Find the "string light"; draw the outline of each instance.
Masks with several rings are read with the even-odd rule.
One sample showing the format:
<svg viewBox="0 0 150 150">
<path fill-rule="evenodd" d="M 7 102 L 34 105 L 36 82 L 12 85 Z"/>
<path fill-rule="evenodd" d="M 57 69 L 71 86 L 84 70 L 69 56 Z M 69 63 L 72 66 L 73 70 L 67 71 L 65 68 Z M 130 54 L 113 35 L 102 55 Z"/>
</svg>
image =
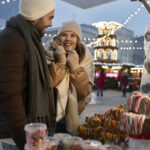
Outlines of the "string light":
<svg viewBox="0 0 150 150">
<path fill-rule="evenodd" d="M 90 41 L 94 41 L 92 42 L 91 42 L 89 47 L 91 47 L 97 44 L 97 42 L 95 38 L 89 38 L 83 37 L 83 41 L 87 41 L 85 40 Z M 128 44 L 126 43 L 136 43 L 137 45 L 138 41 L 136 40 L 118 40 L 117 38 L 116 42 Z M 48 37 L 54 38 L 53 37 L 57 35 L 53 34 L 55 35 L 45 33 L 46 34 L 43 36 Z M 133 46 L 132 48 L 134 49 Z M 139 42 L 141 42 L 140 40 Z M 143 42 L 144 42 L 144 41 L 143 40 Z M 91 43 L 92 43 L 92 44 L 91 45 Z M 88 44 L 87 43 L 87 45 L 88 45 Z M 126 49 L 126 48 L 125 47 L 125 49 Z M 130 49 L 130 48 L 129 47 L 129 49 Z"/>
<path fill-rule="evenodd" d="M 115 32 L 123 27 L 128 23 L 129 23 L 130 20 L 142 10 L 140 9 L 144 7 L 144 6 L 142 3 L 141 6 L 136 9 L 133 13 L 129 15 L 125 21 L 124 20 L 122 24 L 119 25 L 121 26 L 118 26 L 114 32 Z M 110 36 L 111 34 L 112 33 L 108 33 L 108 34 L 99 39 L 100 40 L 96 42 L 92 42 L 88 44 L 85 44 L 89 47 L 92 47 L 90 46 L 98 43 L 98 42 L 105 39 L 105 38 Z M 148 5 L 150 2 L 150 1 L 147 1 Z M 135 43 L 137 43 L 136 41 Z"/>
<path fill-rule="evenodd" d="M 140 12 L 142 7 L 144 7 L 143 3 L 141 6 L 136 9 L 133 13 L 129 15 L 125 21 L 123 21 L 123 23 L 118 26 L 115 30 L 114 32 L 115 32 L 119 29 L 120 29 L 126 25 L 132 18 Z M 106 39 L 105 38 L 110 36 L 111 34 L 112 33 L 107 33 L 109 34 L 105 35 L 101 38 L 98 39 L 100 40 L 95 41 L 95 39 L 92 39 L 84 37 L 83 40 L 86 41 L 87 40 L 92 42 L 88 44 L 86 44 L 86 46 L 91 47 L 94 45 L 97 45 L 99 41 Z M 129 43 L 137 43 L 137 39 L 136 41 L 131 41 L 133 40 L 127 41 L 128 40 L 125 41 L 121 40 L 120 42 L 118 39 L 118 42 L 125 43 L 126 42 L 127 43 L 131 42 Z M 47 36 L 51 37 L 51 36 L 51 34 L 45 34 L 45 36 Z M 55 35 L 52 36 L 53 38 Z M 149 1 L 148 2 L 149 4 Z"/>
<path fill-rule="evenodd" d="M 133 40 L 116 40 L 116 42 L 123 43 L 135 43 L 138 44 L 136 43 L 140 42 L 142 41 Z M 91 42 L 90 44 L 86 44 L 90 46 L 91 45 L 97 44 L 98 41 L 94 41 L 96 42 Z M 86 41 L 84 37 L 83 39 L 85 41 Z M 91 41 L 93 40 L 91 39 L 90 39 Z M 144 41 L 143 40 L 143 42 L 144 42 Z"/>
<path fill-rule="evenodd" d="M 142 7 L 144 7 L 143 3 L 141 6 L 136 9 L 133 13 L 129 15 L 125 21 L 123 21 L 123 23 L 118 26 L 114 32 L 118 30 L 119 29 L 120 29 L 126 25 L 132 18 L 140 12 Z M 91 38 L 92 39 L 84 37 L 83 40 L 86 41 L 87 40 L 92 42 L 88 44 L 86 44 L 86 46 L 91 47 L 94 45 L 98 44 L 98 42 L 105 39 L 105 38 L 110 36 L 111 34 L 112 33 L 108 33 L 108 34 L 104 36 L 101 38 L 99 38 L 99 41 L 94 41 L 97 39 Z M 117 40 L 117 42 L 126 43 L 137 43 L 137 40 L 133 41 L 131 40 L 127 41 L 129 40 L 123 40 L 125 41 L 121 40 L 121 41 Z M 46 36 L 53 37 L 56 35 L 46 34 L 44 35 Z M 122 48 L 120 49 L 131 49 L 131 47 L 130 48 L 126 47 L 127 48 L 123 47 L 125 48 L 120 47 Z M 144 49 L 141 47 L 142 48 L 138 48 L 132 47 L 132 49 Z"/>
<path fill-rule="evenodd" d="M 5 3 L 5 1 L 0 2 L 4 5 Z"/>
<path fill-rule="evenodd" d="M 143 50 L 145 48 L 143 47 L 120 47 L 121 50 L 125 49 L 129 50 L 128 49 L 132 50 L 130 49 L 138 49 Z"/>
<path fill-rule="evenodd" d="M 2 0 L 1 3 L 3 5 L 4 5 L 11 2 L 11 1 L 16 2 L 16 0 Z"/>
</svg>

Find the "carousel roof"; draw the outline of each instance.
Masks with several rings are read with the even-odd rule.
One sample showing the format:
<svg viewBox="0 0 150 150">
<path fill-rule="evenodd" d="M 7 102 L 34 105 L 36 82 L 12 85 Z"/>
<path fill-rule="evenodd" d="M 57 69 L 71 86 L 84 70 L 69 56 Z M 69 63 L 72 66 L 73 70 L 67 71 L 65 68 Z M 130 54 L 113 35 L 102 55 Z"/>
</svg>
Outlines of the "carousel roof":
<svg viewBox="0 0 150 150">
<path fill-rule="evenodd" d="M 98 6 L 99 5 L 105 4 L 110 2 L 117 1 L 115 0 L 61 0 L 63 1 L 78 7 L 84 9 L 86 9 Z"/>
</svg>

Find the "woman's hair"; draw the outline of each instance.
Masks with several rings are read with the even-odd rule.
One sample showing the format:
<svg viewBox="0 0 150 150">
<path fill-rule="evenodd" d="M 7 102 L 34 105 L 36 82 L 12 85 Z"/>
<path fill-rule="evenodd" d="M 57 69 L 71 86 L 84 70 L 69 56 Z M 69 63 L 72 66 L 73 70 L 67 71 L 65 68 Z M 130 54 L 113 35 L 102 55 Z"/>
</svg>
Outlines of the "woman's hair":
<svg viewBox="0 0 150 150">
<path fill-rule="evenodd" d="M 82 43 L 78 37 L 77 38 L 76 51 L 78 53 L 79 57 L 79 62 L 80 62 L 84 59 L 85 55 L 85 47 L 83 43 Z"/>
</svg>

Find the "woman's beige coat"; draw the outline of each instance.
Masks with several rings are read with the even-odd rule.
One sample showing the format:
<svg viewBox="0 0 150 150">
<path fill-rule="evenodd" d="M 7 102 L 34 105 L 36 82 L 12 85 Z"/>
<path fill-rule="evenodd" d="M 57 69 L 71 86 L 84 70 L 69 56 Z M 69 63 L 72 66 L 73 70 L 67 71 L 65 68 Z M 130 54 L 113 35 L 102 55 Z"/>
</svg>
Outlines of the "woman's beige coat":
<svg viewBox="0 0 150 150">
<path fill-rule="evenodd" d="M 77 128 L 79 124 L 79 120 L 78 115 L 81 114 L 85 107 L 86 103 L 90 101 L 91 91 L 92 86 L 94 79 L 94 67 L 91 54 L 90 53 L 88 49 L 89 48 L 85 48 L 85 55 L 84 59 L 79 63 L 80 67 L 74 72 L 70 72 L 68 67 L 57 64 L 55 61 L 50 63 L 49 66 L 50 73 L 50 77 L 53 87 L 57 89 L 57 114 L 56 121 L 58 121 L 64 117 L 65 117 L 67 129 L 70 132 L 74 134 L 78 134 Z M 51 52 L 49 52 L 49 54 L 54 54 Z"/>
</svg>

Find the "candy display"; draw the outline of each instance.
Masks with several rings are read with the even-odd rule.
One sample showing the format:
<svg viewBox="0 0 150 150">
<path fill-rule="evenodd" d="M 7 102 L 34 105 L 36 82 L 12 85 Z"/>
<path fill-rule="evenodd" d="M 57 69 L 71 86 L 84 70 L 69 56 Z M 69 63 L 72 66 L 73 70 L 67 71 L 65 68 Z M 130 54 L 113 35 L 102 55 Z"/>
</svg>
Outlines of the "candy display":
<svg viewBox="0 0 150 150">
<path fill-rule="evenodd" d="M 95 116 L 91 117 L 86 117 L 85 123 L 86 122 L 92 127 L 97 127 L 101 125 L 102 125 L 102 123 L 104 119 L 104 117 L 100 118 L 96 116 L 96 113 Z"/>
<path fill-rule="evenodd" d="M 103 150 L 101 146 L 102 145 L 100 142 L 93 140 L 84 140 L 80 137 L 76 136 L 72 136 L 69 134 L 61 133 L 57 133 L 52 136 L 48 137 L 47 138 L 46 130 L 47 128 L 45 124 L 39 123 L 31 123 L 33 124 L 28 124 L 25 126 L 26 136 L 26 140 L 27 142 L 25 146 L 25 150 Z"/>
<path fill-rule="evenodd" d="M 102 149 L 101 145 L 103 145 L 99 142 L 94 140 L 85 140 L 84 142 L 85 146 L 85 149 L 88 150 L 101 150 Z"/>
<path fill-rule="evenodd" d="M 141 139 L 129 138 L 129 146 L 131 150 L 135 150 L 133 149 L 138 150 L 149 150 L 150 148 L 150 140 Z"/>
<path fill-rule="evenodd" d="M 83 141 L 80 137 L 72 136 L 73 137 L 65 138 L 63 139 L 64 149 L 67 150 L 85 150 L 84 142 Z"/>
<path fill-rule="evenodd" d="M 27 142 L 26 147 L 28 147 L 28 149 L 34 147 L 43 147 L 44 143 L 45 143 L 45 139 L 47 135 L 47 131 L 45 130 L 47 130 L 47 126 L 45 124 L 41 123 L 33 123 L 25 125 L 26 136 L 26 140 Z"/>
<path fill-rule="evenodd" d="M 120 150 L 122 149 L 115 145 L 110 145 L 106 144 L 108 145 L 104 145 L 103 149 L 106 150 Z"/>
<path fill-rule="evenodd" d="M 57 150 L 58 148 L 58 146 L 59 142 L 53 137 L 47 137 L 45 141 L 45 149 L 43 150 Z"/>
<path fill-rule="evenodd" d="M 120 127 L 121 131 L 127 132 L 130 136 L 135 137 L 143 137 L 141 138 L 148 137 L 150 134 L 150 98 L 149 96 L 145 94 L 142 94 L 139 92 L 134 91 L 130 96 L 128 100 L 127 107 L 128 112 L 125 112 L 122 116 L 120 122 Z"/>
<path fill-rule="evenodd" d="M 100 141 L 104 143 L 107 141 L 112 141 L 116 140 L 119 141 L 123 141 L 127 136 L 128 135 L 124 132 L 120 131 L 120 121 L 119 121 L 123 113 L 126 112 L 126 106 L 122 104 L 117 107 L 118 108 L 113 109 L 109 109 L 105 114 L 105 115 L 100 114 L 96 113 L 94 116 L 90 117 L 86 117 L 86 121 L 85 119 L 86 124 L 78 126 L 80 127 L 78 128 L 81 136 L 82 137 L 85 139 L 95 139 Z"/>
<path fill-rule="evenodd" d="M 144 123 L 146 118 L 146 115 L 140 114 L 136 114 L 131 112 L 129 113 L 124 113 L 122 116 L 120 127 L 121 130 L 124 131 L 125 131 L 129 134 L 136 134 L 134 135 L 142 134 L 143 130 Z"/>
<path fill-rule="evenodd" d="M 28 124 L 25 126 L 26 136 L 26 140 L 27 142 L 25 146 L 25 150 L 107 150 L 105 146 L 100 141 L 108 140 L 111 141 L 117 139 L 123 139 L 127 136 L 119 131 L 112 133 L 109 131 L 116 131 L 114 130 L 110 130 L 110 126 L 112 126 L 112 128 L 118 128 L 116 123 L 115 125 L 114 120 L 109 120 L 107 116 L 99 114 L 95 114 L 93 117 L 94 122 L 92 128 L 89 124 L 81 126 L 86 129 L 84 129 L 82 133 L 82 134 L 86 136 L 86 138 L 84 141 L 83 138 L 77 136 L 73 136 L 69 134 L 61 133 L 57 133 L 52 136 L 48 137 L 46 133 L 47 133 L 47 128 L 45 124 L 41 123 L 34 123 Z M 102 122 L 100 124 L 104 126 L 97 126 L 95 121 L 99 118 Z M 86 117 L 87 121 L 92 120 L 91 118 L 87 118 Z M 111 112 L 110 109 L 107 113 L 108 116 L 108 112 Z M 117 150 L 119 149 L 115 149 L 113 150 Z M 115 122 L 118 123 L 118 122 L 119 121 Z"/>
<path fill-rule="evenodd" d="M 120 121 L 120 119 L 122 115 L 125 111 L 125 107 L 124 109 L 122 105 L 122 108 L 120 105 L 119 107 L 123 109 L 116 108 L 112 109 L 109 109 L 105 114 L 106 116 L 111 118 L 113 120 Z"/>
<path fill-rule="evenodd" d="M 58 142 L 62 142 L 64 138 L 70 138 L 72 136 L 70 134 L 64 133 L 56 133 L 55 132 L 54 137 Z"/>
<path fill-rule="evenodd" d="M 150 106 L 150 97 L 147 95 L 143 95 L 139 92 L 133 92 L 131 96 L 130 96 L 128 100 L 128 104 L 127 107 L 129 112 L 133 112 L 139 114 L 144 114 L 150 116 L 150 108 L 149 110 Z"/>
</svg>

